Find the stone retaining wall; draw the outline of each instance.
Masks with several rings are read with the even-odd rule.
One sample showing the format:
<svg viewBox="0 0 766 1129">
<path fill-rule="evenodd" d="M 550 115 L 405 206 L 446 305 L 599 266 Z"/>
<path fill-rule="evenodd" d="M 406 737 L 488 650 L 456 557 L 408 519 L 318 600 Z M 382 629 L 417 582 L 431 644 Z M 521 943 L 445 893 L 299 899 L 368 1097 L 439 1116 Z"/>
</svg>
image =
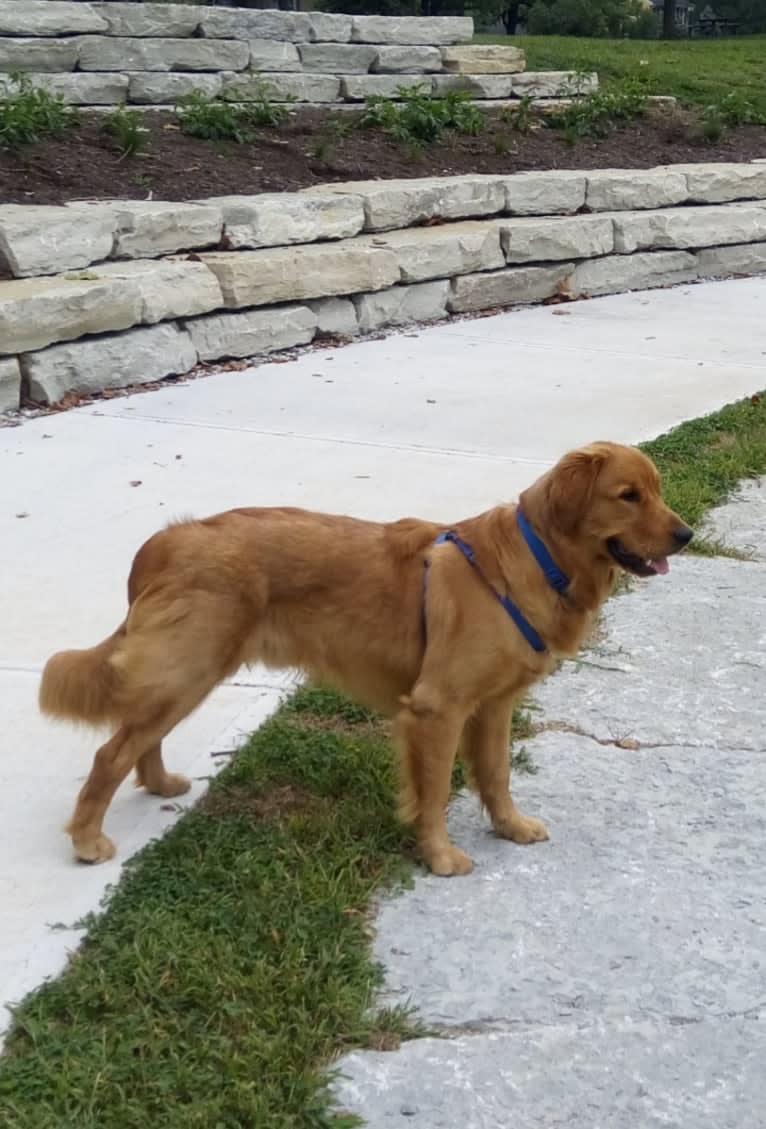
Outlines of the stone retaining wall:
<svg viewBox="0 0 766 1129">
<path fill-rule="evenodd" d="M 111 201 L 55 207 L 10 205 L 0 207 L 0 295 L 0 409 L 17 408 L 21 393 L 40 403 L 58 402 L 69 392 L 88 393 L 188 372 L 198 363 L 258 355 L 311 342 L 318 335 L 348 336 L 412 322 L 433 322 L 449 314 L 686 282 L 699 278 L 766 272 L 766 161 L 746 164 L 679 165 L 648 170 L 552 171 L 517 174 L 335 184 L 295 193 L 209 199 L 193 203 Z"/>
<path fill-rule="evenodd" d="M 439 95 L 453 89 L 466 89 L 476 99 L 505 100 L 529 95 L 539 100 L 584 92 L 597 86 L 596 76 L 577 76 L 568 71 L 525 74 L 524 52 L 512 46 L 468 46 L 473 34 L 473 19 L 460 17 L 388 17 L 214 7 L 189 4 L 89 2 L 66 0 L 0 0 L 0 93 L 11 86 L 10 74 L 26 71 L 32 83 L 62 96 L 66 102 L 86 106 L 128 103 L 143 106 L 172 105 L 180 97 L 197 90 L 234 101 L 249 101 L 260 96 L 265 82 L 273 100 L 318 103 L 355 103 L 375 94 L 395 98 L 399 86 L 420 85 Z"/>
</svg>

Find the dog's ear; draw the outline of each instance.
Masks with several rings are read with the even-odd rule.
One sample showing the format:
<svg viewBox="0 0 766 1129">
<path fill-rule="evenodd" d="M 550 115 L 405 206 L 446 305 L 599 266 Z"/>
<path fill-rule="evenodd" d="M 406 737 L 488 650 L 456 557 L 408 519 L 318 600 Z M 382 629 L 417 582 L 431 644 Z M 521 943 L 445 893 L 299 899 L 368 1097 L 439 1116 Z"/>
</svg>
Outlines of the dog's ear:
<svg viewBox="0 0 766 1129">
<path fill-rule="evenodd" d="M 594 487 L 600 471 L 608 455 L 608 450 L 603 444 L 594 445 L 573 451 L 564 456 L 549 473 L 545 500 L 548 512 L 548 519 L 553 526 L 567 534 L 574 533 L 586 515 L 589 507 Z"/>
</svg>

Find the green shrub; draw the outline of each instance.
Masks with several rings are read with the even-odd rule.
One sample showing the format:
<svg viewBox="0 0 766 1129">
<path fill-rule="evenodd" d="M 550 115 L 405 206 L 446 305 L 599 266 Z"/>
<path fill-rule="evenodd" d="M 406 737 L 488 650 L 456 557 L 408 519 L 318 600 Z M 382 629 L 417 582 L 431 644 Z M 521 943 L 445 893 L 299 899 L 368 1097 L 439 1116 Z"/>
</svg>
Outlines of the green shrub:
<svg viewBox="0 0 766 1129">
<path fill-rule="evenodd" d="M 377 96 L 368 98 L 360 125 L 365 128 L 376 127 L 383 128 L 398 140 L 416 146 L 431 144 L 441 139 L 446 131 L 475 136 L 484 128 L 484 118 L 480 110 L 471 101 L 470 90 L 451 91 L 442 97 L 434 97 L 422 85 L 412 87 L 398 86 L 396 93 L 397 101 Z"/>
<path fill-rule="evenodd" d="M 140 111 L 130 110 L 120 106 L 106 115 L 103 125 L 105 130 L 114 137 L 123 156 L 134 156 L 147 147 L 149 130 L 142 124 L 142 115 Z"/>
<path fill-rule="evenodd" d="M 534 98 L 530 95 L 524 95 L 513 108 L 509 107 L 502 112 L 502 119 L 516 131 L 526 135 L 531 131 L 535 118 L 533 107 Z"/>
<path fill-rule="evenodd" d="M 11 77 L 11 92 L 0 96 L 0 146 L 12 148 L 37 141 L 45 137 L 57 137 L 77 123 L 77 115 L 70 107 L 66 106 L 61 96 L 51 94 L 43 89 L 34 87 L 27 76 L 14 73 Z"/>
<path fill-rule="evenodd" d="M 647 97 L 646 85 L 636 80 L 627 80 L 600 89 L 547 116 L 544 123 L 551 128 L 562 130 L 569 141 L 574 141 L 583 137 L 605 137 L 612 131 L 617 123 L 634 119 L 641 116 L 645 112 Z"/>
<path fill-rule="evenodd" d="M 176 109 L 181 128 L 188 135 L 208 140 L 229 140 L 242 143 L 250 142 L 258 128 L 278 126 L 286 117 L 286 108 L 271 101 L 269 83 L 262 82 L 256 86 L 256 97 L 246 102 L 229 102 L 219 98 L 210 98 L 197 90 L 179 100 Z"/>
</svg>

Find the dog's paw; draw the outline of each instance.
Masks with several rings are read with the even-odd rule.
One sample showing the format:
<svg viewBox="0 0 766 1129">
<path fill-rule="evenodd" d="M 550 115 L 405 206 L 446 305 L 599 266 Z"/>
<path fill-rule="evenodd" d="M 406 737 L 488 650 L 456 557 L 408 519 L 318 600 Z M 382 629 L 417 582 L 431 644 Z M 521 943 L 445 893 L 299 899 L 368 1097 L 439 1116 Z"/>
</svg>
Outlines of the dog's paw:
<svg viewBox="0 0 766 1129">
<path fill-rule="evenodd" d="M 500 836 L 522 845 L 549 840 L 549 835 L 545 824 L 537 818 L 525 816 L 515 812 L 512 818 L 495 822 L 494 831 Z"/>
<path fill-rule="evenodd" d="M 90 864 L 95 864 L 107 861 L 114 857 L 116 851 L 116 847 L 113 841 L 102 832 L 97 835 L 89 838 L 84 837 L 73 842 L 76 857 L 79 861 Z"/>
<path fill-rule="evenodd" d="M 153 794 L 159 795 L 164 798 L 172 798 L 187 793 L 190 789 L 192 785 L 192 781 L 184 775 L 171 773 L 166 773 L 161 783 L 156 789 L 152 789 Z"/>
<path fill-rule="evenodd" d="M 434 875 L 444 877 L 448 877 L 468 874 L 473 870 L 474 864 L 472 859 L 464 852 L 451 844 L 446 847 L 424 854 L 424 860 Z"/>
</svg>

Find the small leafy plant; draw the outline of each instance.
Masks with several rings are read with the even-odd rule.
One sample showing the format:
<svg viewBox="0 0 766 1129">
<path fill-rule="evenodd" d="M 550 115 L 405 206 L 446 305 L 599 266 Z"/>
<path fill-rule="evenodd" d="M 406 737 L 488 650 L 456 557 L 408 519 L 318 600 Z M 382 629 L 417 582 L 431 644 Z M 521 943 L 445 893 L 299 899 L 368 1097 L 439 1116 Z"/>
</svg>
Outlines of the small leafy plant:
<svg viewBox="0 0 766 1129">
<path fill-rule="evenodd" d="M 524 95 L 515 106 L 503 110 L 502 115 L 503 120 L 514 130 L 525 135 L 530 133 L 534 124 L 533 97 L 529 95 Z"/>
<path fill-rule="evenodd" d="M 481 112 L 471 101 L 470 91 L 462 90 L 450 91 L 442 97 L 436 97 L 420 84 L 413 87 L 399 86 L 396 91 L 397 101 L 378 96 L 368 98 L 360 123 L 363 128 L 382 128 L 398 140 L 419 147 L 434 143 L 442 139 L 447 131 L 474 136 L 484 128 L 484 118 Z"/>
<path fill-rule="evenodd" d="M 584 137 L 604 137 L 611 133 L 618 123 L 641 117 L 646 110 L 647 92 L 645 84 L 632 78 L 596 91 L 547 116 L 544 123 L 551 128 L 562 130 L 566 138 L 572 142 Z"/>
<path fill-rule="evenodd" d="M 107 114 L 104 120 L 104 130 L 114 137 L 123 157 L 135 156 L 147 147 L 149 131 L 142 123 L 142 116 L 139 111 L 127 109 L 124 105 L 119 107 Z"/>
<path fill-rule="evenodd" d="M 176 110 L 182 131 L 189 135 L 207 140 L 246 143 L 252 140 L 258 128 L 274 127 L 282 123 L 287 113 L 285 107 L 272 101 L 270 85 L 263 80 L 248 88 L 248 94 L 253 95 L 248 101 L 227 101 L 219 97 L 211 98 L 199 91 L 195 91 L 178 100 Z"/>
<path fill-rule="evenodd" d="M 15 73 L 10 75 L 10 92 L 0 95 L 0 146 L 12 148 L 37 141 L 45 137 L 59 137 L 78 122 L 76 113 L 64 103 L 63 98 L 33 85 L 26 75 Z"/>
</svg>

